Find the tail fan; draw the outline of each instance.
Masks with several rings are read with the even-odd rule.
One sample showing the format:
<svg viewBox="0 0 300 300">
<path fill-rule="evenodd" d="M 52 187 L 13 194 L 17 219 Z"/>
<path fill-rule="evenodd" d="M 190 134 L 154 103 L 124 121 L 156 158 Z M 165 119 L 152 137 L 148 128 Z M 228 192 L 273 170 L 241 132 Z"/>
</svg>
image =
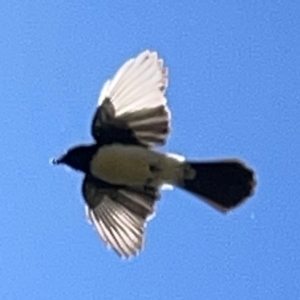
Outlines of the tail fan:
<svg viewBox="0 0 300 300">
<path fill-rule="evenodd" d="M 239 205 L 250 196 L 252 195 L 256 182 L 254 176 L 254 172 L 243 164 L 243 163 L 237 160 L 220 160 L 222 161 L 202 162 L 187 162 L 188 169 L 192 172 L 186 172 L 186 175 L 180 187 L 198 196 L 217 209 L 225 212 Z"/>
</svg>

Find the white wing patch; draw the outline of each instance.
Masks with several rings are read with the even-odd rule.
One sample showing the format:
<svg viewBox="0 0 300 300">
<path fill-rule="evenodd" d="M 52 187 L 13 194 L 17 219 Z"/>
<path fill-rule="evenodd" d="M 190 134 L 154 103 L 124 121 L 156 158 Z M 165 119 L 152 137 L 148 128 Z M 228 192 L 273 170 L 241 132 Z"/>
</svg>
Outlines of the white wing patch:
<svg viewBox="0 0 300 300">
<path fill-rule="evenodd" d="M 137 138 L 146 145 L 153 146 L 156 144 L 164 144 L 169 132 L 171 114 L 167 106 L 167 100 L 165 96 L 165 92 L 168 84 L 168 73 L 167 68 L 163 65 L 163 60 L 159 58 L 157 53 L 148 50 L 143 52 L 135 58 L 130 59 L 121 67 L 113 78 L 105 83 L 100 94 L 98 105 L 101 105 L 105 99 L 109 99 L 114 108 L 115 114 L 115 118 L 126 122 L 129 127 L 134 131 Z"/>
<path fill-rule="evenodd" d="M 117 254 L 123 258 L 128 258 L 138 254 L 143 248 L 145 237 L 146 224 L 150 217 L 155 215 L 155 203 L 161 197 L 157 189 L 149 190 L 145 191 L 144 187 L 138 189 L 126 188 L 117 189 L 98 180 L 89 175 L 85 177 L 82 191 L 87 205 L 86 210 L 87 216 L 95 228 L 97 232 L 108 247 L 113 249 Z"/>
<path fill-rule="evenodd" d="M 102 239 L 108 247 L 116 251 L 119 256 L 126 258 L 136 255 L 140 252 L 144 245 L 146 221 L 145 219 L 132 212 L 121 204 L 110 199 L 109 196 L 104 196 L 100 204 L 95 209 L 87 209 L 87 215 Z M 143 200 L 136 197 L 136 193 L 131 194 L 131 193 L 124 191 L 120 191 L 125 196 L 135 201 L 138 201 L 138 205 L 142 205 L 152 213 L 154 209 L 150 204 L 147 208 L 145 203 L 143 203 Z"/>
<path fill-rule="evenodd" d="M 164 67 L 162 59 L 159 59 L 156 52 L 151 52 L 147 50 L 143 52 L 135 58 L 128 60 L 118 71 L 112 80 L 105 83 L 101 92 L 98 103 L 100 106 L 105 98 L 110 98 L 116 112 L 116 117 L 128 113 L 133 112 L 147 108 L 154 108 L 162 105 L 166 105 L 166 99 L 164 95 L 168 82 L 167 68 Z"/>
</svg>

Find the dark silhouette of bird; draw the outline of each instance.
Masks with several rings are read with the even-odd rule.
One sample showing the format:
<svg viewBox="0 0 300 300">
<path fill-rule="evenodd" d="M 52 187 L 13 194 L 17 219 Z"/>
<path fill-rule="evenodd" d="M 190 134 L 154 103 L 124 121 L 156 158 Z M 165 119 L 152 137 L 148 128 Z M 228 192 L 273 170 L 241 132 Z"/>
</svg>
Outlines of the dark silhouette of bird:
<svg viewBox="0 0 300 300">
<path fill-rule="evenodd" d="M 168 71 L 158 54 L 147 50 L 129 60 L 119 69 L 114 77 L 105 83 L 100 95 L 97 109 L 92 122 L 92 135 L 94 139 L 94 143 L 90 145 L 82 145 L 71 149 L 60 158 L 53 161 L 54 164 L 64 164 L 84 173 L 82 189 L 83 196 L 87 205 L 87 213 L 90 220 L 105 243 L 114 250 L 122 257 L 126 258 L 136 255 L 143 248 L 146 223 L 150 216 L 154 214 L 156 201 L 160 198 L 161 187 L 166 184 L 181 188 L 193 194 L 220 211 L 225 212 L 236 207 L 252 194 L 255 186 L 254 172 L 238 159 L 228 159 L 212 161 L 187 161 L 178 156 L 159 152 L 154 148 L 165 144 L 170 130 L 170 123 L 171 115 L 167 104 L 166 93 L 168 82 Z"/>
</svg>

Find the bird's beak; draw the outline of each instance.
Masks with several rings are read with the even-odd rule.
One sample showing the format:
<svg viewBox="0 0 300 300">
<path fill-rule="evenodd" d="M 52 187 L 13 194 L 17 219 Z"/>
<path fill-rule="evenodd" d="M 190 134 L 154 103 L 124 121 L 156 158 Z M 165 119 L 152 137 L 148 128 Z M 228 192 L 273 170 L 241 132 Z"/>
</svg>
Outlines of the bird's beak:
<svg viewBox="0 0 300 300">
<path fill-rule="evenodd" d="M 56 159 L 54 159 L 56 158 L 52 159 L 51 163 L 54 165 L 56 165 L 65 164 L 66 162 L 66 154 L 63 154 L 63 155 Z"/>
<path fill-rule="evenodd" d="M 58 165 L 62 163 L 62 158 L 57 158 L 59 159 L 52 159 L 51 163 L 54 165 Z"/>
</svg>

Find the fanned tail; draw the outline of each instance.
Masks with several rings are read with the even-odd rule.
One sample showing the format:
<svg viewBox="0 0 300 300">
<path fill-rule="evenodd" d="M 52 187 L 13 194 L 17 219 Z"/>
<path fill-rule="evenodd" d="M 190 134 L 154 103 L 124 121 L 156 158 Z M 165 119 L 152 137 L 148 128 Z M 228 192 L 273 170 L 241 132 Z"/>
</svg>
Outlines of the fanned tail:
<svg viewBox="0 0 300 300">
<path fill-rule="evenodd" d="M 239 205 L 250 196 L 252 195 L 256 182 L 254 176 L 254 172 L 243 164 L 243 163 L 237 160 L 220 160 L 222 161 L 202 162 L 186 162 L 186 165 L 190 171 L 187 174 L 180 186 L 182 188 L 200 197 L 209 204 L 221 211 L 227 211 Z"/>
</svg>

